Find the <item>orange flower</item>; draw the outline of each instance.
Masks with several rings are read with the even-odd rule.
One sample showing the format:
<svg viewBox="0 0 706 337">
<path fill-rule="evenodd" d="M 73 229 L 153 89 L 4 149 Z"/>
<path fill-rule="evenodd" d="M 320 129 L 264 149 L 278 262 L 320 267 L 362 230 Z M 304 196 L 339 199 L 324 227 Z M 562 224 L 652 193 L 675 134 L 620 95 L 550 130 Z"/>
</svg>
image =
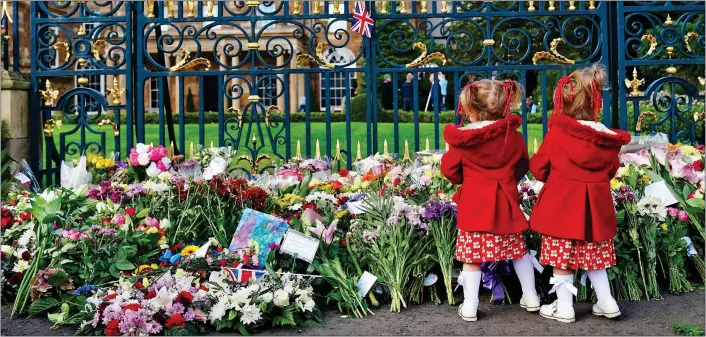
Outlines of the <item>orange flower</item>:
<svg viewBox="0 0 706 337">
<path fill-rule="evenodd" d="M 370 181 L 376 178 L 376 175 L 371 171 L 369 171 L 365 173 L 365 174 L 361 179 L 362 182 L 369 181 Z"/>
</svg>

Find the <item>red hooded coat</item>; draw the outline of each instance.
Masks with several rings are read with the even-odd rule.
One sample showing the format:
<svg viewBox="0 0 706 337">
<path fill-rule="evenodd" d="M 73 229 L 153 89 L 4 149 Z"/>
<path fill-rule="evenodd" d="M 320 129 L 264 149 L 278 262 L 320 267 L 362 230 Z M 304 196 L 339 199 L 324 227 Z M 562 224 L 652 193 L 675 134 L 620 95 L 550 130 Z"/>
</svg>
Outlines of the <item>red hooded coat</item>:
<svg viewBox="0 0 706 337">
<path fill-rule="evenodd" d="M 519 206 L 519 197 L 516 182 L 527 173 L 529 159 L 522 135 L 515 130 L 521 123 L 521 118 L 515 114 L 486 126 L 475 129 L 463 129 L 455 125 L 447 125 L 444 131 L 444 138 L 450 146 L 449 151 L 441 158 L 441 171 L 451 183 L 463 185 L 453 197 L 458 206 L 457 226 L 460 230 L 475 232 L 486 232 L 498 235 L 519 233 L 529 227 L 524 215 Z"/>
<path fill-rule="evenodd" d="M 545 182 L 531 214 L 530 227 L 539 233 L 560 238 L 596 242 L 612 239 L 617 232 L 616 215 L 613 205 L 610 187 L 610 181 L 615 175 L 619 167 L 619 153 L 621 146 L 630 142 L 631 137 L 629 133 L 619 130 L 612 130 L 614 134 L 598 131 L 566 115 L 556 114 L 549 121 L 551 129 L 546 135 L 537 153 L 533 155 L 530 161 L 530 170 L 535 179 Z"/>
</svg>

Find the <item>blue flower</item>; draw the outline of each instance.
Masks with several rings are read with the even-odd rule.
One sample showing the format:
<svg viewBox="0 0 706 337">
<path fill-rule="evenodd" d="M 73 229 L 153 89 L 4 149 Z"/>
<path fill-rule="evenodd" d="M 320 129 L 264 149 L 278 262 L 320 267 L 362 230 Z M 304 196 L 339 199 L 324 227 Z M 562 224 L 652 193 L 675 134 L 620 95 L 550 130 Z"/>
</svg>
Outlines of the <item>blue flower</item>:
<svg viewBox="0 0 706 337">
<path fill-rule="evenodd" d="M 85 284 L 77 289 L 75 293 L 75 295 L 80 296 L 91 296 L 97 292 L 100 288 L 100 287 L 93 285 L 89 284 Z"/>
</svg>

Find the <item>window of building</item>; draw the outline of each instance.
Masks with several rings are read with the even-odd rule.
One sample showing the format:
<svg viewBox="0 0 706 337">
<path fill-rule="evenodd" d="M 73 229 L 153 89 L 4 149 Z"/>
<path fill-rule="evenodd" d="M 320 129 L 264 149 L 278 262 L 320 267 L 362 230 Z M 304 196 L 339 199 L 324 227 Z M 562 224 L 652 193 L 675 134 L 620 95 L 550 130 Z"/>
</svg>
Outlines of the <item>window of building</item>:
<svg viewBox="0 0 706 337">
<path fill-rule="evenodd" d="M 157 77 L 151 77 L 149 80 L 149 110 L 153 112 L 158 111 L 160 103 L 160 99 L 159 78 Z"/>
<path fill-rule="evenodd" d="M 329 74 L 329 86 L 326 85 L 326 77 L 322 74 L 320 77 L 320 107 L 323 112 L 326 108 L 326 96 L 328 92 L 330 99 L 330 105 L 333 110 L 342 110 L 346 102 L 346 96 L 352 96 L 356 86 L 356 72 L 334 72 Z M 323 54 L 326 61 L 332 64 L 348 64 L 353 62 L 355 56 L 351 51 L 346 48 L 330 48 Z M 350 91 L 346 93 L 346 82 L 348 82 Z M 354 67 L 355 63 L 347 66 Z"/>
<path fill-rule="evenodd" d="M 260 100 L 265 107 L 268 107 L 272 105 L 276 105 L 277 85 L 277 80 L 274 75 L 269 75 L 260 79 L 258 85 L 258 95 L 260 98 Z"/>
</svg>

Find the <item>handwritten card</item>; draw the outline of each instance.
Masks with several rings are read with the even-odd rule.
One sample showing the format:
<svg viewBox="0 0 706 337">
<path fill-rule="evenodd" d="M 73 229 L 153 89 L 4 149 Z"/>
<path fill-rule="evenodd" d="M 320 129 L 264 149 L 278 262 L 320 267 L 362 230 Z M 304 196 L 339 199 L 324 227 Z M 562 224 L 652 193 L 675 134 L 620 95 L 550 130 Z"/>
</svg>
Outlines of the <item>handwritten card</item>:
<svg viewBox="0 0 706 337">
<path fill-rule="evenodd" d="M 678 202 L 678 201 L 671 192 L 667 186 L 665 181 L 661 180 L 663 181 L 656 182 L 647 186 L 646 187 L 644 192 L 645 196 L 652 196 L 658 198 L 663 201 L 665 206 L 669 206 L 674 204 Z"/>
<path fill-rule="evenodd" d="M 319 240 L 315 238 L 309 237 L 304 234 L 289 228 L 286 234 L 279 251 L 288 255 L 294 256 L 309 263 L 313 261 L 317 252 L 319 244 Z"/>
<path fill-rule="evenodd" d="M 373 286 L 378 278 L 376 276 L 366 271 L 365 271 L 358 281 L 357 284 L 361 297 L 365 297 L 369 291 Z"/>
<path fill-rule="evenodd" d="M 258 247 L 258 257 L 262 264 L 258 267 L 263 267 L 270 249 L 269 243 L 279 243 L 289 227 L 287 223 L 283 219 L 267 214 L 250 209 L 245 209 L 235 233 L 229 246 L 229 251 L 241 251 L 250 247 Z"/>
</svg>

